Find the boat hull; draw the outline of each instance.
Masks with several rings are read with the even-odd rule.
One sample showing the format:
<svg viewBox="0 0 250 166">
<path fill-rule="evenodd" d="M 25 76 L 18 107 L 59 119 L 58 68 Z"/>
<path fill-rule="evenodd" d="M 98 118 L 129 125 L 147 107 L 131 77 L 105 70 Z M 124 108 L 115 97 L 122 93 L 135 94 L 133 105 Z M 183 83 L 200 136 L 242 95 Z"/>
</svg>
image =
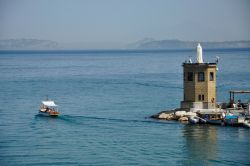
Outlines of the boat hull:
<svg viewBox="0 0 250 166">
<path fill-rule="evenodd" d="M 199 123 L 199 119 L 193 117 L 189 117 L 188 120 L 191 124 L 195 124 Z"/>
<path fill-rule="evenodd" d="M 221 125 L 223 122 L 223 120 L 212 120 L 206 119 L 206 122 L 210 124 Z"/>
<path fill-rule="evenodd" d="M 229 125 L 233 126 L 234 125 L 238 125 L 238 116 L 233 116 L 235 115 L 231 116 L 225 116 L 224 121 L 225 125 Z"/>
<path fill-rule="evenodd" d="M 249 128 L 250 128 L 250 121 L 247 120 L 243 122 L 243 126 Z"/>
<path fill-rule="evenodd" d="M 60 114 L 57 112 L 52 113 L 39 111 L 39 115 L 51 117 L 56 117 Z"/>
</svg>

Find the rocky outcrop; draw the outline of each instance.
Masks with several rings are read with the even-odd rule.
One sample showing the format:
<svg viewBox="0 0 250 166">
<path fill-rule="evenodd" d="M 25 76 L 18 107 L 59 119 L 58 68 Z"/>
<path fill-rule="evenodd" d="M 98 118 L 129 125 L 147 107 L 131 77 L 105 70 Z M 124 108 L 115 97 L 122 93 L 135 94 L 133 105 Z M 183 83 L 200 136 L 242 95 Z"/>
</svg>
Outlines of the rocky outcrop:
<svg viewBox="0 0 250 166">
<path fill-rule="evenodd" d="M 188 117 L 182 116 L 184 117 L 179 118 L 178 121 L 188 121 Z"/>
<path fill-rule="evenodd" d="M 194 112 L 186 112 L 185 116 L 189 116 L 187 117 L 192 116 L 196 116 L 198 115 Z"/>
<path fill-rule="evenodd" d="M 196 113 L 182 110 L 178 109 L 174 110 L 166 111 L 164 111 L 150 117 L 152 118 L 164 120 L 171 120 L 184 121 L 188 121 L 188 117 L 192 116 L 196 116 Z"/>
<path fill-rule="evenodd" d="M 177 111 L 176 110 L 175 115 L 177 118 L 183 117 L 186 113 L 186 111 Z"/>
<path fill-rule="evenodd" d="M 160 115 L 159 113 L 158 119 L 172 120 L 174 118 L 174 114 L 172 113 L 161 113 Z"/>
</svg>

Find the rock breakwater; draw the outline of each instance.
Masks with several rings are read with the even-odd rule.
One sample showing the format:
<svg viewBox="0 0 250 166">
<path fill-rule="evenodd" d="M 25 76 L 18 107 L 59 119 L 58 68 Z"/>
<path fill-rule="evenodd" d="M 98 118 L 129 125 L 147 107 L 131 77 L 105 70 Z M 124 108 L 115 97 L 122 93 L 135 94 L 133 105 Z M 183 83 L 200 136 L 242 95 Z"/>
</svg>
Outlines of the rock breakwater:
<svg viewBox="0 0 250 166">
<path fill-rule="evenodd" d="M 163 111 L 155 115 L 152 115 L 151 118 L 163 120 L 169 120 L 184 121 L 188 121 L 188 117 L 193 116 L 197 116 L 197 114 L 193 112 L 186 111 L 178 109 L 173 110 Z"/>
</svg>

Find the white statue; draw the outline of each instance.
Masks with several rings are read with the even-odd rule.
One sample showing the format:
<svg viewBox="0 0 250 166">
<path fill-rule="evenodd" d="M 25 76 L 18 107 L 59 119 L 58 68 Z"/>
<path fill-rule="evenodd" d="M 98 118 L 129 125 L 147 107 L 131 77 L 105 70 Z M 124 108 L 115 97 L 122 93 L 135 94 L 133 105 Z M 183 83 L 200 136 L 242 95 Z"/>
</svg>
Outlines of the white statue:
<svg viewBox="0 0 250 166">
<path fill-rule="evenodd" d="M 198 43 L 197 48 L 197 63 L 203 63 L 202 51 L 202 47 L 201 47 L 200 43 Z"/>
</svg>

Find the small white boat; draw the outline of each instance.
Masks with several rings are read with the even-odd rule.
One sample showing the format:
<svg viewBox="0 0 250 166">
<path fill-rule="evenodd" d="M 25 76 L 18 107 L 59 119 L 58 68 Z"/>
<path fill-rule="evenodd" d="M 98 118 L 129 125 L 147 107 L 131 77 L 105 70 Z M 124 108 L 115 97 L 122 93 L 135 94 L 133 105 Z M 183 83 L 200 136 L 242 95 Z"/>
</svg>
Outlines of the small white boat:
<svg viewBox="0 0 250 166">
<path fill-rule="evenodd" d="M 205 123 L 214 124 L 221 125 L 223 122 L 223 118 L 222 114 L 223 116 L 222 112 L 200 112 L 199 114 L 198 112 L 198 117 L 204 121 Z"/>
<path fill-rule="evenodd" d="M 59 114 L 57 106 L 54 101 L 50 100 L 45 100 L 47 101 L 42 101 L 39 112 L 39 114 L 46 116 L 58 116 Z"/>
<path fill-rule="evenodd" d="M 232 115 L 226 115 L 224 118 L 224 124 L 227 125 L 233 126 L 234 125 L 238 125 L 238 119 L 239 117 L 235 115 L 231 114 Z"/>
<path fill-rule="evenodd" d="M 191 124 L 195 124 L 199 123 L 199 118 L 195 116 L 190 116 L 188 119 L 188 120 Z"/>
</svg>

